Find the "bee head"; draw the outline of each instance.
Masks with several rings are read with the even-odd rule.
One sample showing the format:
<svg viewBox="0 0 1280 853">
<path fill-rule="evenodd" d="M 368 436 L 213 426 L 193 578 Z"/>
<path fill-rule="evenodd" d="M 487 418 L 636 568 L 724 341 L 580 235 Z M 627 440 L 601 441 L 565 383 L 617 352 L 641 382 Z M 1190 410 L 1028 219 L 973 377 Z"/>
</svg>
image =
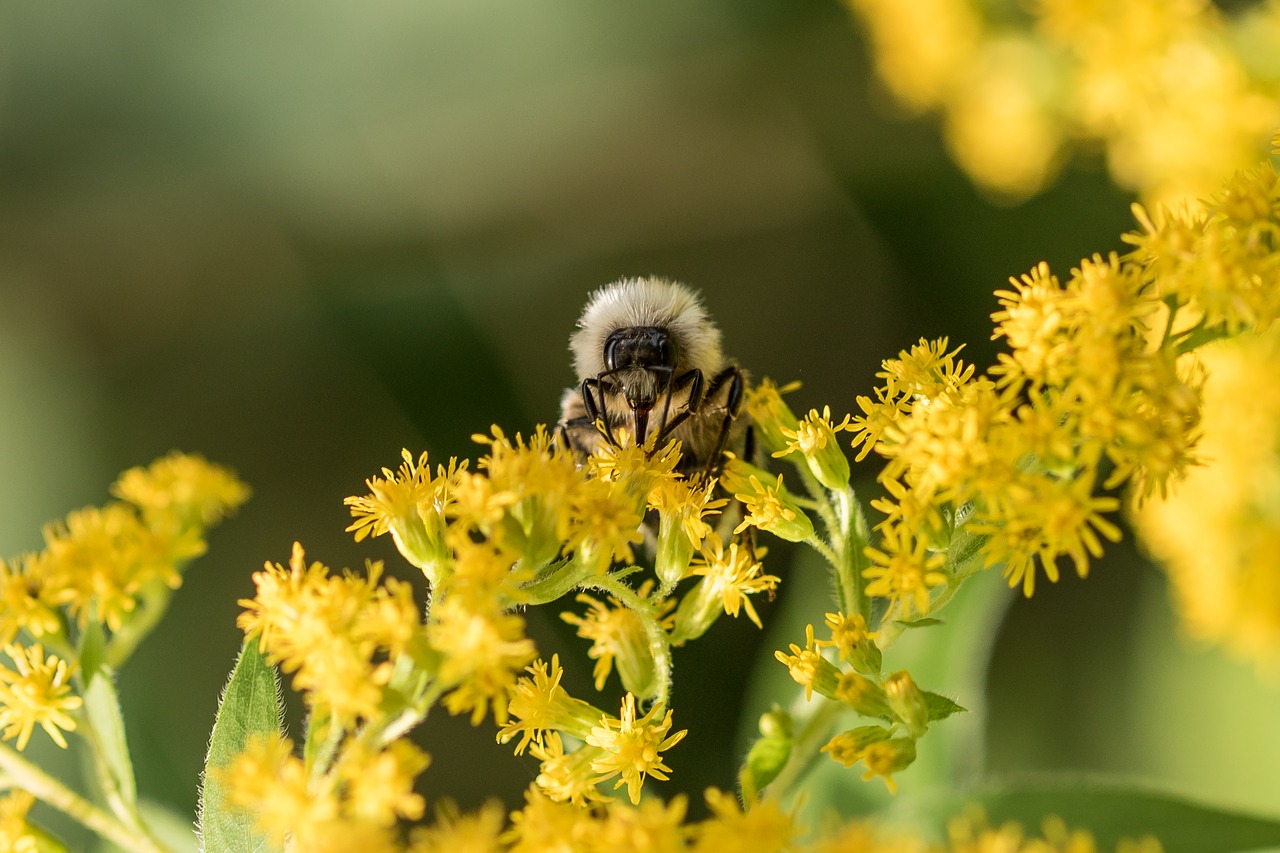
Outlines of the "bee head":
<svg viewBox="0 0 1280 853">
<path fill-rule="evenodd" d="M 722 369 L 724 360 L 720 347 L 720 332 L 707 315 L 698 297 L 684 285 L 658 278 L 648 277 L 622 280 L 598 289 L 588 302 L 570 342 L 579 379 L 594 378 L 607 371 L 628 370 L 658 370 L 673 377 L 695 368 L 710 376 Z"/>
</svg>

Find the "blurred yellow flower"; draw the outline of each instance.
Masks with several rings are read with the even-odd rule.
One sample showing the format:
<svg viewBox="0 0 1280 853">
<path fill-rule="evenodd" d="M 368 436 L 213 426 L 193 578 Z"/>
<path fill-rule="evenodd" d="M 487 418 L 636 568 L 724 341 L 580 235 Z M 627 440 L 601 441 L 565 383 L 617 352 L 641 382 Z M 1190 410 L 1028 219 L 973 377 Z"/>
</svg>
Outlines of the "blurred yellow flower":
<svg viewBox="0 0 1280 853">
<path fill-rule="evenodd" d="M 76 720 L 69 713 L 83 706 L 83 698 L 74 694 L 70 678 L 75 668 L 54 654 L 46 656 L 42 644 L 26 647 L 10 643 L 3 648 L 15 665 L 16 671 L 0 666 L 0 725 L 5 740 L 17 737 L 17 750 L 25 749 L 35 726 L 39 725 L 60 748 L 68 745 L 63 732 L 77 729 Z"/>
<path fill-rule="evenodd" d="M 1280 329 L 1274 328 L 1262 337 L 1218 342 L 1197 351 L 1205 366 L 1204 403 L 1200 452 L 1205 464 L 1191 469 L 1165 499 L 1148 501 L 1133 512 L 1140 540 L 1168 572 L 1174 596 L 1186 630 L 1194 638 L 1222 643 L 1236 654 L 1270 665 L 1280 662 L 1280 498 L 1280 362 Z"/>
</svg>

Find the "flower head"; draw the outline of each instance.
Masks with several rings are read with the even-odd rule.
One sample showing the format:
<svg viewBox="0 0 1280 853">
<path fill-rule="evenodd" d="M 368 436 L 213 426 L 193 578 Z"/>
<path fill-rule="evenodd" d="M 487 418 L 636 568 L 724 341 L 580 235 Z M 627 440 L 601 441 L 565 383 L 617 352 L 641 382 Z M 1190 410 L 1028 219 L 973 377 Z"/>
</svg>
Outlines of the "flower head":
<svg viewBox="0 0 1280 853">
<path fill-rule="evenodd" d="M 850 472 L 848 460 L 839 447 L 836 433 L 850 429 L 852 417 L 847 414 L 839 424 L 833 423 L 829 406 L 824 406 L 821 414 L 813 408 L 804 419 L 798 422 L 794 429 L 783 427 L 780 432 L 788 439 L 786 447 L 773 453 L 773 457 L 782 457 L 797 452 L 801 454 L 814 477 L 828 489 L 837 490 L 848 487 Z"/>
<path fill-rule="evenodd" d="M 5 739 L 17 738 L 17 750 L 24 750 L 36 725 L 40 726 L 57 745 L 65 749 L 68 744 L 62 732 L 76 730 L 76 720 L 68 713 L 82 707 L 83 699 L 72 692 L 71 677 L 74 667 L 55 655 L 46 655 L 41 643 L 25 647 L 8 643 L 4 650 L 16 666 L 16 671 L 0 666 L 0 725 Z"/>
<path fill-rule="evenodd" d="M 659 718 L 663 709 L 656 705 L 644 715 L 636 718 L 635 695 L 628 693 L 624 698 L 619 719 L 605 716 L 586 739 L 586 743 L 601 750 L 601 754 L 592 761 L 591 768 L 600 775 L 600 782 L 619 775 L 615 788 L 626 785 L 631 803 L 638 803 L 643 780 L 649 776 L 665 781 L 671 769 L 663 762 L 661 754 L 681 741 L 686 734 L 685 730 L 670 734 L 672 713 L 669 709 Z"/>
</svg>

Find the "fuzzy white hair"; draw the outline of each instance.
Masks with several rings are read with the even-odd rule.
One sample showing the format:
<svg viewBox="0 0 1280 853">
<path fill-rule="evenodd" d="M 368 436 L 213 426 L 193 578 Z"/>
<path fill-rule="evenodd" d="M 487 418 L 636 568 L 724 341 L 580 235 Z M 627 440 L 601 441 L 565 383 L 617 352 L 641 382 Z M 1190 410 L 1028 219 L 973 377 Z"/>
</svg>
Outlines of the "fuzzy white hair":
<svg viewBox="0 0 1280 853">
<path fill-rule="evenodd" d="M 605 342 L 612 333 L 620 329 L 634 327 L 656 327 L 664 329 L 672 336 L 678 355 L 677 372 L 698 368 L 708 379 L 724 367 L 720 331 L 708 316 L 697 294 L 683 284 L 656 277 L 639 277 L 620 280 L 600 288 L 590 298 L 570 339 L 575 369 L 580 379 L 594 378 L 607 369 L 604 354 Z"/>
</svg>

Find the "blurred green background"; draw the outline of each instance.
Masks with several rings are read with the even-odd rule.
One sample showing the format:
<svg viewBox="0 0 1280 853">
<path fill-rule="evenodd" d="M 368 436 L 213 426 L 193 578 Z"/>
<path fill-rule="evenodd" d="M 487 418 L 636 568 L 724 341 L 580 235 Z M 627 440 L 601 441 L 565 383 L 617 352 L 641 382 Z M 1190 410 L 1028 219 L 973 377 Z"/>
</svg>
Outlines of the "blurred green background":
<svg viewBox="0 0 1280 853">
<path fill-rule="evenodd" d="M 869 393 L 879 361 L 925 336 L 950 335 L 980 367 L 992 362 L 991 291 L 1043 259 L 1063 273 L 1084 254 L 1121 249 L 1130 199 L 1110 185 L 1099 163 L 1080 157 L 1049 192 L 1016 208 L 991 205 L 946 160 L 931 121 L 902 119 L 870 81 L 863 37 L 839 4 L 817 0 L 608 4 L 581 1 L 177 3 L 112 1 L 98 4 L 8 3 L 0 11 L 0 509 L 0 554 L 39 548 L 41 523 L 103 499 L 117 472 L 178 448 L 232 466 L 256 491 L 250 504 L 212 535 L 210 553 L 193 566 L 168 618 L 119 679 L 145 795 L 190 815 L 217 697 L 242 638 L 233 621 L 262 561 L 286 561 L 293 540 L 334 568 L 385 558 L 393 572 L 412 577 L 386 542 L 352 543 L 342 500 L 404 448 L 474 456 L 469 436 L 495 423 L 512 432 L 555 420 L 560 391 L 573 381 L 565 342 L 588 291 L 623 275 L 664 274 L 701 288 L 731 352 L 755 375 L 804 382 L 792 405 L 852 410 L 854 395 Z M 1159 573 L 1127 545 L 1115 547 L 1086 583 L 1070 578 L 1012 606 L 992 653 L 989 713 L 962 724 L 988 740 L 972 757 L 973 771 L 1115 771 L 1223 804 L 1274 810 L 1280 790 L 1280 690 L 1250 669 L 1180 641 Z M 730 619 L 676 659 L 676 723 L 692 733 L 669 757 L 677 772 L 662 794 L 730 786 L 751 717 L 741 712 L 755 660 L 802 638 L 813 575 L 776 547 L 769 567 L 789 584 L 768 612 L 787 620 L 765 635 Z M 493 744 L 492 729 L 438 716 L 421 733 L 436 762 L 424 778 L 430 798 L 448 793 L 471 807 L 491 793 L 517 803 L 536 766 Z M 586 649 L 549 611 L 529 615 L 541 648 Z M 954 693 L 987 677 L 981 656 L 954 670 Z M 583 654 L 569 677 L 589 691 Z M 977 712 L 981 696 L 957 695 Z"/>
</svg>

